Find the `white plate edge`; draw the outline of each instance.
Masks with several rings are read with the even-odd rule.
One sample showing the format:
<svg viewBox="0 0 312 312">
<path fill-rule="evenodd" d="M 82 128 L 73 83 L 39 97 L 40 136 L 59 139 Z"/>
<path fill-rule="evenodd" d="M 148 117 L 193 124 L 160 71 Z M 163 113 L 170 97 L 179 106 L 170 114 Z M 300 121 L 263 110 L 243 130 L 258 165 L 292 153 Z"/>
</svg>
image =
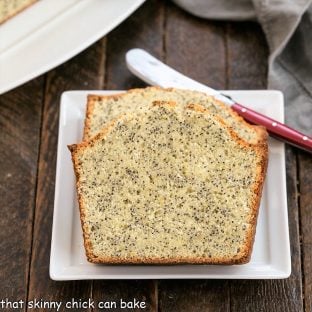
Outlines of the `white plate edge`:
<svg viewBox="0 0 312 312">
<path fill-rule="evenodd" d="M 79 47 L 77 47 L 61 57 L 61 55 L 55 62 L 51 62 L 47 65 L 40 68 L 41 69 L 34 70 L 29 74 L 21 78 L 6 84 L 0 85 L 0 95 L 13 89 L 25 83 L 58 66 L 62 64 L 87 48 L 99 39 L 107 34 L 115 28 L 120 24 L 135 11 L 146 1 L 144 0 L 138 0 L 126 11 L 120 15 L 118 19 L 108 27 L 110 30 L 105 29 L 104 31 L 98 31 L 93 37 L 88 40 L 83 42 Z"/>
</svg>

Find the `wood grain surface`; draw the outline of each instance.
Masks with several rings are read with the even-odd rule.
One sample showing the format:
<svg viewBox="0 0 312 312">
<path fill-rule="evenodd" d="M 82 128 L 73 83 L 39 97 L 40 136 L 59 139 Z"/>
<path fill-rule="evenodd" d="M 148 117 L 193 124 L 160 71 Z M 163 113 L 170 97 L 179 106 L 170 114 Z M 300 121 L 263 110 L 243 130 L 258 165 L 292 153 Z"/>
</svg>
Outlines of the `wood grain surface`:
<svg viewBox="0 0 312 312">
<path fill-rule="evenodd" d="M 184 74 L 203 83 L 207 84 L 216 89 L 224 89 L 226 86 L 226 50 L 225 33 L 226 23 L 219 23 L 198 19 L 184 12 L 173 5 L 168 4 L 166 8 L 165 51 L 165 60 L 168 64 Z"/>
<path fill-rule="evenodd" d="M 29 269 L 29 263 L 31 252 L 33 218 L 36 188 L 38 153 L 39 155 L 40 130 L 43 96 L 44 77 L 40 77 L 11 92 L 1 96 L 0 101 L 0 168 L 1 178 L 0 191 L 1 207 L 0 230 L 0 298 L 20 299 L 25 300 L 27 296 Z"/>
<path fill-rule="evenodd" d="M 312 230 L 311 232 L 312 226 L 312 157 L 308 153 L 300 152 L 298 156 L 298 164 L 299 178 L 298 182 L 299 192 L 298 197 L 299 201 L 298 202 L 300 209 L 300 214 L 301 232 L 300 232 L 302 255 L 301 254 L 302 263 L 303 295 L 305 311 L 312 311 Z"/>
<path fill-rule="evenodd" d="M 253 311 L 266 311 L 312 312 L 312 156 L 290 147 L 286 148 L 287 186 L 290 239 L 292 258 L 292 273 L 289 279 L 280 280 L 178 280 L 86 281 L 54 282 L 49 277 L 49 264 L 55 179 L 56 151 L 58 135 L 59 102 L 61 93 L 66 90 L 79 89 L 127 89 L 146 85 L 129 73 L 125 65 L 124 56 L 127 50 L 135 47 L 144 48 L 185 74 L 197 80 L 219 89 L 264 89 L 266 84 L 268 47 L 259 24 L 248 22 L 238 23 L 209 21 L 191 16 L 168 1 L 150 0 L 111 33 L 71 60 L 46 74 L 0 97 L 0 192 L 2 215 L 0 222 L 0 299 L 25 300 L 37 299 L 66 301 L 75 298 L 111 301 L 138 299 L 147 302 L 144 311 L 178 312 L 183 311 Z M 74 311 L 90 311 L 94 309 L 77 309 Z M 131 311 L 118 308 L 110 311 Z"/>
</svg>

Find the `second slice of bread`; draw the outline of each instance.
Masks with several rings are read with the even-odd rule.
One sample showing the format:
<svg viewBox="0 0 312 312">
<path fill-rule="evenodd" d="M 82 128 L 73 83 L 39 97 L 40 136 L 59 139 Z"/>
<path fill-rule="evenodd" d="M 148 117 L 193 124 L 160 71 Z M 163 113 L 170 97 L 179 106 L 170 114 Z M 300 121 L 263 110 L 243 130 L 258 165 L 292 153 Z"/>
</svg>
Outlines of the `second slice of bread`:
<svg viewBox="0 0 312 312">
<path fill-rule="evenodd" d="M 87 140 L 98 133 L 106 123 L 124 113 L 133 113 L 144 110 L 150 106 L 153 101 L 173 101 L 177 103 L 177 108 L 181 110 L 188 104 L 199 104 L 206 108 L 211 114 L 215 114 L 223 119 L 227 125 L 233 128 L 240 137 L 250 143 L 255 144 L 263 142 L 267 136 L 266 131 L 263 127 L 250 125 L 234 111 L 221 102 L 210 96 L 201 92 L 179 89 L 175 89 L 171 88 L 167 89 L 156 87 L 150 87 L 146 88 L 129 90 L 125 93 L 107 96 L 91 95 L 88 96 L 87 110 L 85 122 L 84 135 L 84 140 Z"/>
</svg>

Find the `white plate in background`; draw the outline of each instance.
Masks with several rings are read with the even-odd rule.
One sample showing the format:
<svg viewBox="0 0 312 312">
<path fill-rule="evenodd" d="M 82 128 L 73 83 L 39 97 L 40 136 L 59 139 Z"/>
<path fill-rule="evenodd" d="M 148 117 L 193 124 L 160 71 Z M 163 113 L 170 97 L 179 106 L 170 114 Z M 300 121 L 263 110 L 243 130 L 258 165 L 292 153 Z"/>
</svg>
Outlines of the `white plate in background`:
<svg viewBox="0 0 312 312">
<path fill-rule="evenodd" d="M 78 205 L 75 187 L 75 178 L 70 153 L 66 145 L 81 142 L 85 114 L 87 94 L 110 94 L 115 91 L 69 91 L 62 94 L 60 113 L 55 196 L 50 265 L 50 277 L 55 280 L 104 279 L 270 279 L 287 278 L 291 271 L 291 265 L 288 223 L 284 143 L 269 138 L 269 164 L 261 202 L 256 235 L 252 257 L 250 263 L 243 265 L 152 265 L 120 265 L 116 266 L 92 264 L 86 260 L 83 244 Z M 284 122 L 284 106 L 282 93 L 278 91 L 223 91 L 240 103 L 279 121 Z"/>
<path fill-rule="evenodd" d="M 145 0 L 51 0 L 40 0 L 15 16 L 0 26 L 0 94 L 10 90 L 40 75 L 66 61 L 86 48 L 105 35 L 118 25 L 142 4 Z"/>
</svg>

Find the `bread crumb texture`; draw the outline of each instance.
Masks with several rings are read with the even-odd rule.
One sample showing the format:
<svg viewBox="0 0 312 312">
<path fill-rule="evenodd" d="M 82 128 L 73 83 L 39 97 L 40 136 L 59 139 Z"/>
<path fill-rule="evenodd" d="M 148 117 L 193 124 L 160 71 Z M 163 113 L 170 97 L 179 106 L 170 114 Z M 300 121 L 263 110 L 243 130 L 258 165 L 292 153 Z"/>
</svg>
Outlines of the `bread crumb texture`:
<svg viewBox="0 0 312 312">
<path fill-rule="evenodd" d="M 90 262 L 111 263 L 242 263 L 248 261 L 251 251 L 263 174 L 264 158 L 259 149 L 245 143 L 236 137 L 221 121 L 210 114 L 197 112 L 192 109 L 181 110 L 161 105 L 148 108 L 143 111 L 120 118 L 104 131 L 89 141 L 71 148 L 76 171 L 79 200 L 88 258 Z M 105 120 L 99 120 L 94 125 L 95 129 Z M 142 101 L 142 93 L 139 100 L 135 95 L 136 100 Z M 135 98 L 132 105 L 136 105 Z"/>
<path fill-rule="evenodd" d="M 85 131 L 85 140 L 97 134 L 108 121 L 119 116 L 124 113 L 141 111 L 148 108 L 152 102 L 157 100 L 168 101 L 173 101 L 177 103 L 177 108 L 182 109 L 189 104 L 198 104 L 202 106 L 212 114 L 215 114 L 223 118 L 226 123 L 236 131 L 238 135 L 249 143 L 256 144 L 266 139 L 265 130 L 258 126 L 253 126 L 247 123 L 234 111 L 222 103 L 202 92 L 170 88 L 166 89 L 155 87 L 148 87 L 150 88 L 134 89 L 122 94 L 110 96 L 90 96 L 88 106 L 87 125 Z"/>
</svg>

